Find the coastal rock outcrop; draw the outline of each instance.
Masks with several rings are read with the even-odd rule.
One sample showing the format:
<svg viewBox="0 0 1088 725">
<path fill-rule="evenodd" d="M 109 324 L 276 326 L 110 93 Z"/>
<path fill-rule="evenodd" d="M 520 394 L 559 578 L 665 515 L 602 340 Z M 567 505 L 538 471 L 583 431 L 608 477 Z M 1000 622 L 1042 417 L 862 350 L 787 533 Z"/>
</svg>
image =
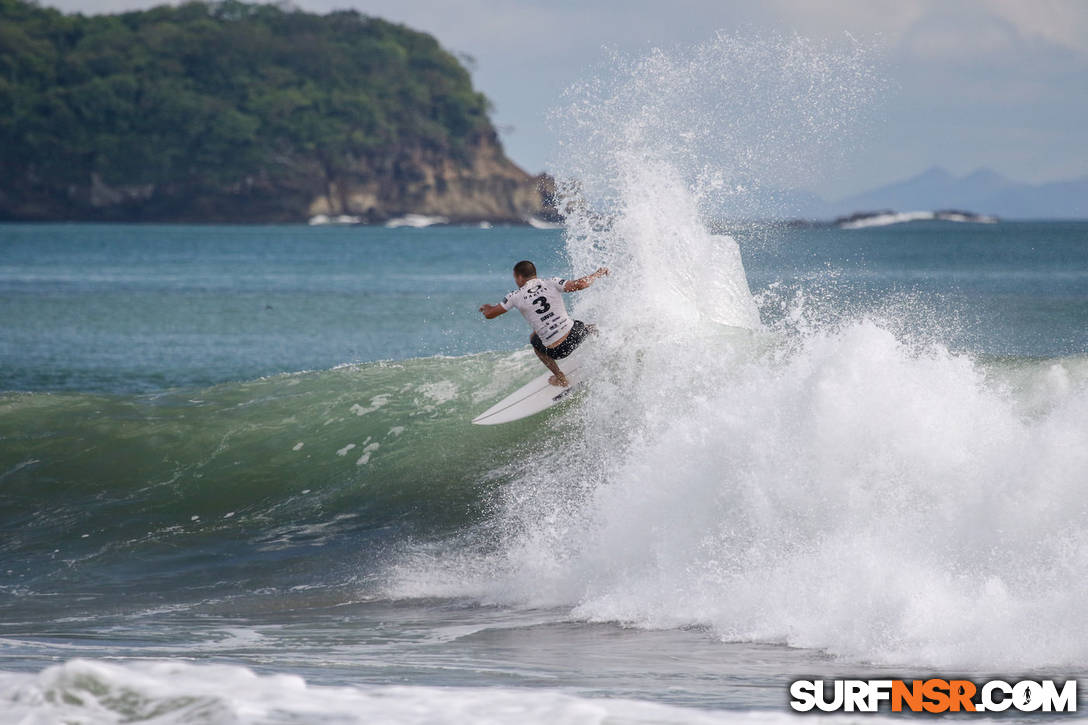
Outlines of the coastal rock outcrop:
<svg viewBox="0 0 1088 725">
<path fill-rule="evenodd" d="M 463 160 L 420 148 L 406 149 L 376 163 L 365 159 L 354 160 L 343 173 L 322 178 L 324 189 L 311 200 L 305 213 L 311 216 L 349 214 L 371 223 L 409 214 L 444 217 L 452 223 L 462 223 L 486 221 L 494 223 L 524 223 L 528 218 L 543 216 L 545 198 L 541 186 L 541 178 L 532 176 L 507 159 L 494 136 L 481 136 L 471 147 L 467 158 Z"/>
</svg>

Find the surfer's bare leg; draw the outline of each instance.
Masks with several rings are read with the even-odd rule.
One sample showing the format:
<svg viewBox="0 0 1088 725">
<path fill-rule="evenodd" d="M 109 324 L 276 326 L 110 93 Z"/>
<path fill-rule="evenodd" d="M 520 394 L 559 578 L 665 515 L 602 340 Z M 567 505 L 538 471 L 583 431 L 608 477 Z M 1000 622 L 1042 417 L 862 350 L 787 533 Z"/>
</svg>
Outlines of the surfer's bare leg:
<svg viewBox="0 0 1088 725">
<path fill-rule="evenodd" d="M 560 369 L 557 362 L 534 348 L 536 355 L 547 368 L 555 374 L 549 379 L 549 383 L 557 386 L 568 387 L 569 383 L 563 373 Z"/>
</svg>

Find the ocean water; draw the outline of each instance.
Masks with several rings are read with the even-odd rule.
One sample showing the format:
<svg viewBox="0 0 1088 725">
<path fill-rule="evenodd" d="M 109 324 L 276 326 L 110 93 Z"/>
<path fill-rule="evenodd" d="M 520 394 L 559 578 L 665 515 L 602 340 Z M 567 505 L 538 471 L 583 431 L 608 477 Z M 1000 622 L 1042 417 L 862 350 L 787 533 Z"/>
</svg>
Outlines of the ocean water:
<svg viewBox="0 0 1088 725">
<path fill-rule="evenodd" d="M 511 266 L 522 258 L 538 259 L 545 273 L 563 276 L 587 272 L 573 269 L 562 232 L 510 227 L 484 231 L 470 228 L 390 229 L 363 227 L 220 227 L 10 224 L 2 226 L 0 390 L 132 393 L 203 387 L 288 372 L 326 370 L 342 364 L 465 355 L 512 348 L 528 334 L 515 314 L 484 321 L 476 309 L 513 289 Z M 807 314 L 824 322 L 865 309 L 928 319 L 924 335 L 955 349 L 996 357 L 1054 357 L 1088 350 L 1085 295 L 1085 225 L 1077 222 L 1008 222 L 997 226 L 920 222 L 869 230 L 762 228 L 734 232 L 744 251 L 749 285 L 760 300 L 763 323 L 779 325 L 791 305 L 803 305 Z M 691 300 L 697 307 L 713 300 Z"/>
<path fill-rule="evenodd" d="M 790 679 L 811 674 L 1041 673 L 1062 677 L 1088 674 L 1088 637 L 1084 636 L 1088 451 L 1088 223 L 923 223 L 866 230 L 787 229 L 696 235 L 694 268 L 666 260 L 642 269 L 639 245 L 601 255 L 615 273 L 570 301 L 576 314 L 603 326 L 595 352 L 601 372 L 580 399 L 535 418 L 495 428 L 471 426 L 471 417 L 538 372 L 520 317 L 484 321 L 475 307 L 508 291 L 512 262 L 532 257 L 546 274 L 582 274 L 560 230 L 6 225 L 0 235 L 0 722 L 108 722 L 155 717 L 157 722 L 599 722 L 688 722 L 779 717 Z"/>
<path fill-rule="evenodd" d="M 774 211 L 774 191 L 826 174 L 865 138 L 864 118 L 883 87 L 863 49 L 834 50 L 799 39 L 744 40 L 720 35 L 698 47 L 611 61 L 599 78 L 574 86 L 556 117 L 561 150 L 555 164 L 567 219 L 564 230 L 52 225 L 0 226 L 0 723 L 682 723 L 785 720 L 790 680 L 855 676 L 1088 677 L 1088 223 L 1012 222 L 984 225 L 926 222 L 854 231 L 735 222 Z M 575 315 L 601 328 L 587 353 L 597 370 L 583 392 L 540 416 L 498 427 L 472 427 L 470 419 L 541 370 L 517 316 L 485 321 L 476 310 L 512 289 L 511 265 L 528 257 L 547 275 L 583 274 L 606 264 L 613 274 L 570 298 Z"/>
</svg>

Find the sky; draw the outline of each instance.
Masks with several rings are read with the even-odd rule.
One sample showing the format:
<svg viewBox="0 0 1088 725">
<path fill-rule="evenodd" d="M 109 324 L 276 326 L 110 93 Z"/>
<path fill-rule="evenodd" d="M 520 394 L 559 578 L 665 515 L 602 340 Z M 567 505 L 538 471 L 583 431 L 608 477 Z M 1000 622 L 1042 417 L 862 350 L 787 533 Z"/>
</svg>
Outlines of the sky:
<svg viewBox="0 0 1088 725">
<path fill-rule="evenodd" d="M 1088 176 L 1088 0 L 666 0 L 294 0 L 303 9 L 320 12 L 350 8 L 431 33 L 451 52 L 468 55 L 475 85 L 494 102 L 494 119 L 509 157 L 530 172 L 547 171 L 555 140 L 546 115 L 562 103 L 563 90 L 589 75 L 612 51 L 638 56 L 656 47 L 671 50 L 706 41 L 718 31 L 737 34 L 795 34 L 834 42 L 848 36 L 881 46 L 880 72 L 887 78 L 889 92 L 881 99 L 854 159 L 813 190 L 832 200 L 910 176 L 937 164 L 959 175 L 985 167 L 1020 181 L 1037 183 Z M 161 4 L 150 0 L 43 0 L 43 4 L 86 13 L 112 12 Z"/>
</svg>

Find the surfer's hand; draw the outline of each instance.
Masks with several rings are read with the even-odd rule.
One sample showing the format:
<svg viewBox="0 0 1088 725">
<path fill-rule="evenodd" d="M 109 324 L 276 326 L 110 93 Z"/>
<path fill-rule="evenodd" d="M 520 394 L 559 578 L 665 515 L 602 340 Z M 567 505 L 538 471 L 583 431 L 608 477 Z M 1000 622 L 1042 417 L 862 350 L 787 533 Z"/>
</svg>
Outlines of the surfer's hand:
<svg viewBox="0 0 1088 725">
<path fill-rule="evenodd" d="M 594 272 L 594 276 L 598 277 L 605 276 L 609 275 L 609 271 L 607 267 L 600 267 Z"/>
</svg>

